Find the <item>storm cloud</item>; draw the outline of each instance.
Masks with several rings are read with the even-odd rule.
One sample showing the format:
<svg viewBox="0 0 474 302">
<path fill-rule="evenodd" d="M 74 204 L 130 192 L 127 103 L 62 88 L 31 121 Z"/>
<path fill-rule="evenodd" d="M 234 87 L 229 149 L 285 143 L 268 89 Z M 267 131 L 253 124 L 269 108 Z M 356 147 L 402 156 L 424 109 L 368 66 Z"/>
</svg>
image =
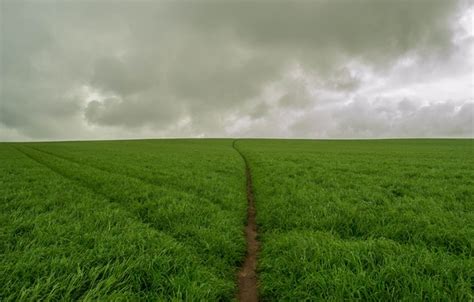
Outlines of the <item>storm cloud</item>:
<svg viewBox="0 0 474 302">
<path fill-rule="evenodd" d="M 474 68 L 474 7 L 470 1 L 395 1 L 391 0 L 317 1 L 81 1 L 20 1 L 0 0 L 0 140 L 93 139 L 155 137 L 284 137 L 331 138 L 420 137 L 472 137 L 474 133 Z"/>
</svg>

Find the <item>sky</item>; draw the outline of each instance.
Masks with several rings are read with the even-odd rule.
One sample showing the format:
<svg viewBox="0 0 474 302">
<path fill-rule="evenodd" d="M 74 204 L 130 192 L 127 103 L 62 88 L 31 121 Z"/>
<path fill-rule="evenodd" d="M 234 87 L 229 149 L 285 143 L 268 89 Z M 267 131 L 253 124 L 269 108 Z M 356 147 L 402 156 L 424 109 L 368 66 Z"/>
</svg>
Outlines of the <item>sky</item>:
<svg viewBox="0 0 474 302">
<path fill-rule="evenodd" d="M 221 1 L 26 1 L 0 0 L 0 141 L 67 140 L 180 137 L 243 137 L 338 138 L 442 137 L 474 137 L 474 0 L 412 0 Z"/>
</svg>

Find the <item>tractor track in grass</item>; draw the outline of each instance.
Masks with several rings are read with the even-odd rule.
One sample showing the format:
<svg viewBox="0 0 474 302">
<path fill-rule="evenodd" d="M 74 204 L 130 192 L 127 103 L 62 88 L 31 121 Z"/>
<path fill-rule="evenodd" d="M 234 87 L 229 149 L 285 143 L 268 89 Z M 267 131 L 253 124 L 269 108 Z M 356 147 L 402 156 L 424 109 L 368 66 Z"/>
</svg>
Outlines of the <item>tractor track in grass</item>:
<svg viewBox="0 0 474 302">
<path fill-rule="evenodd" d="M 258 232 L 257 233 L 256 215 L 255 202 L 253 192 L 252 176 L 249 164 L 246 158 L 240 150 L 236 146 L 236 140 L 234 140 L 232 146 L 239 154 L 245 163 L 246 185 L 246 193 L 248 205 L 247 210 L 247 223 L 245 227 L 245 233 L 247 249 L 245 259 L 237 275 L 238 280 L 238 290 L 237 299 L 240 301 L 251 302 L 258 301 L 258 285 L 256 269 L 257 265 L 257 257 L 260 245 L 260 244 L 257 238 Z"/>
<path fill-rule="evenodd" d="M 44 162 L 45 161 L 40 160 L 28 153 L 17 147 L 14 147 L 16 150 L 31 160 L 55 173 L 61 177 L 82 188 L 97 196 L 102 198 L 111 203 L 115 203 L 112 198 L 108 195 L 104 193 L 99 190 L 93 188 L 85 182 L 79 179 L 74 178 L 65 173 L 59 169 Z M 189 245 L 183 243 L 180 239 L 173 235 L 166 232 L 164 229 L 156 227 L 151 220 L 144 218 L 138 213 L 132 212 L 133 217 L 138 221 L 144 224 L 162 235 L 163 234 L 171 238 L 176 242 L 190 249 Z M 116 202 L 117 206 L 127 212 L 129 212 L 128 208 L 124 206 L 122 201 Z M 38 152 L 42 152 L 41 151 L 28 147 L 29 148 Z M 59 157 L 55 157 L 67 161 L 68 160 Z M 81 164 L 70 161 L 71 162 L 76 164 L 82 166 Z"/>
<path fill-rule="evenodd" d="M 161 185 L 141 177 L 138 177 L 132 174 L 128 173 L 123 173 L 103 168 L 99 166 L 94 165 L 82 162 L 81 161 L 72 159 L 69 157 L 40 149 L 34 147 L 28 146 L 27 148 L 31 149 L 62 160 L 81 166 L 100 171 L 100 172 L 120 177 L 134 180 L 141 183 L 155 187 L 159 190 L 163 190 L 172 191 L 177 193 L 192 196 L 196 196 L 188 192 L 181 191 L 171 187 L 166 187 L 166 188 Z M 221 204 L 216 203 L 206 197 L 199 197 L 208 204 L 216 207 L 221 210 L 226 211 L 228 210 Z M 53 169 L 57 174 L 58 172 Z M 52 168 L 46 165 L 50 169 Z"/>
<path fill-rule="evenodd" d="M 236 146 L 236 140 L 234 140 L 232 146 L 241 157 L 245 165 L 246 180 L 247 212 L 247 222 L 245 228 L 246 246 L 247 244 L 246 256 L 238 272 L 237 277 L 238 288 L 237 299 L 240 301 L 258 301 L 258 284 L 256 271 L 257 263 L 257 256 L 260 244 L 257 238 L 257 233 L 256 214 L 253 190 L 252 178 L 249 164 L 246 158 Z M 79 179 L 74 178 L 53 166 L 51 166 L 31 155 L 20 148 L 15 148 L 16 150 L 32 160 L 44 166 L 63 177 L 77 184 L 110 201 L 110 196 L 91 187 L 85 182 Z M 46 151 L 41 150 L 31 147 L 27 148 L 39 153 L 43 153 L 48 156 L 81 166 L 85 165 L 83 164 Z M 149 185 L 152 185 L 138 178 L 113 172 L 87 165 L 90 168 L 114 175 L 133 179 Z M 147 221 L 137 217 L 144 223 L 156 230 L 162 232 L 162 230 L 157 229 Z"/>
</svg>

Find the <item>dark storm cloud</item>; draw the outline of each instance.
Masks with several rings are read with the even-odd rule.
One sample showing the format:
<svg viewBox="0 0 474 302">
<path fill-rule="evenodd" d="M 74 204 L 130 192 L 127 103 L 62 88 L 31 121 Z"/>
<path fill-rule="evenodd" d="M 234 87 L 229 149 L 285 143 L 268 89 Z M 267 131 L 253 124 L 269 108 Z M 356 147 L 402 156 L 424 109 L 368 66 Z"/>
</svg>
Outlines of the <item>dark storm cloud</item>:
<svg viewBox="0 0 474 302">
<path fill-rule="evenodd" d="M 184 15 L 183 22 L 191 21 L 195 26 L 207 32 L 222 28 L 232 32 L 245 42 L 255 47 L 260 47 L 277 52 L 291 52 L 290 57 L 301 59 L 307 56 L 308 62 L 316 59 L 315 64 L 333 63 L 325 60 L 319 61 L 321 55 L 327 58 L 330 53 L 365 56 L 373 60 L 373 56 L 380 58 L 397 55 L 418 46 L 439 48 L 449 44 L 450 31 L 445 22 L 452 15 L 455 2 L 439 0 L 427 1 L 359 0 L 353 1 L 332 1 L 275 1 L 271 3 L 265 1 L 257 2 L 241 2 L 183 3 L 176 9 Z"/>
<path fill-rule="evenodd" d="M 468 79 L 472 74 L 472 33 L 467 30 L 472 13 L 467 1 L 388 1 L 383 0 L 329 1 L 225 1 L 177 2 L 53 1 L 30 2 L 1 0 L 1 60 L 0 139 L 105 138 L 155 136 L 293 136 L 316 137 L 443 136 L 472 136 L 472 86 Z"/>
</svg>

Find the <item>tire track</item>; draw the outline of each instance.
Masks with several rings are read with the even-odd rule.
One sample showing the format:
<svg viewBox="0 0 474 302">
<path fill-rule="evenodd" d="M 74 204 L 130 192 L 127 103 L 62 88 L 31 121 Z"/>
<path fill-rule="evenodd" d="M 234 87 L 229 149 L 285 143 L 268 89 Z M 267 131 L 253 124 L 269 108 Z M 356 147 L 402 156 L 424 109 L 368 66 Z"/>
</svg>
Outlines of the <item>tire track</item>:
<svg viewBox="0 0 474 302">
<path fill-rule="evenodd" d="M 71 176 L 40 158 L 40 159 L 23 150 L 23 148 L 33 150 L 39 153 L 42 151 L 27 147 L 14 147 L 17 151 L 34 162 L 42 166 L 75 185 L 84 189 L 110 203 L 113 203 L 124 212 L 129 213 L 131 218 L 142 224 L 146 227 L 149 228 L 161 236 L 163 236 L 170 240 L 181 248 L 188 250 L 194 261 L 200 265 L 205 261 L 197 251 L 193 245 L 183 241 L 183 239 L 179 237 L 179 234 L 174 233 L 169 229 L 165 227 L 158 227 L 154 221 L 141 214 L 138 209 L 127 206 L 126 199 L 115 199 L 110 195 L 105 193 L 101 190 L 90 186 L 86 181 L 81 180 L 81 178 L 75 178 Z M 83 165 L 60 157 L 43 152 L 46 156 L 54 157 L 78 166 L 77 168 L 88 167 L 87 165 Z M 103 171 L 101 172 L 108 173 L 107 171 Z M 89 166 L 89 168 L 95 169 L 94 168 Z M 113 175 L 115 174 L 111 173 L 109 174 Z M 195 257 L 198 260 L 194 260 Z"/>
<path fill-rule="evenodd" d="M 125 200 L 116 200 L 111 196 L 102 192 L 102 191 L 92 187 L 88 185 L 88 183 L 83 181 L 79 178 L 72 177 L 66 173 L 47 163 L 43 160 L 37 158 L 28 153 L 21 149 L 23 147 L 14 147 L 17 151 L 33 161 L 55 173 L 61 177 L 99 197 L 111 203 L 115 203 L 117 207 L 128 213 L 130 213 L 134 219 L 162 235 L 166 236 L 181 246 L 183 246 L 189 249 L 193 249 L 187 244 L 183 243 L 180 239 L 173 235 L 168 233 L 165 229 L 160 228 L 155 225 L 153 221 L 144 217 L 138 212 L 126 206 Z M 81 166 L 80 164 L 70 161 L 72 163 Z M 68 160 L 57 157 L 65 161 Z M 30 148 L 31 149 L 36 151 L 36 149 Z"/>
<path fill-rule="evenodd" d="M 255 202 L 253 192 L 253 188 L 252 177 L 249 164 L 246 158 L 240 150 L 236 146 L 236 140 L 234 140 L 232 146 L 239 154 L 242 158 L 245 164 L 247 200 L 248 204 L 247 213 L 247 223 L 245 228 L 245 232 L 247 248 L 245 260 L 238 273 L 238 295 L 237 297 L 239 301 L 252 302 L 258 301 L 258 283 L 256 270 L 257 264 L 257 259 L 260 243 L 257 238 L 258 232 L 257 233 L 256 215 Z"/>
<path fill-rule="evenodd" d="M 99 172 L 103 175 L 109 175 L 117 180 L 126 180 L 127 186 L 140 185 L 148 186 L 152 190 L 156 189 L 159 192 L 164 192 L 163 188 L 140 180 L 139 178 L 131 177 L 95 168 L 91 166 L 79 163 L 35 148 L 22 146 L 23 147 L 14 147 L 17 151 L 33 161 L 45 167 L 67 180 L 112 203 L 114 203 L 123 210 L 132 214 L 135 219 L 155 231 L 172 239 L 178 244 L 185 247 L 193 252 L 194 256 L 201 257 L 196 253 L 196 249 L 191 244 L 184 242 L 179 233 L 175 233 L 166 225 L 157 225 L 157 222 L 141 212 L 144 208 L 136 207 L 136 203 L 141 203 L 131 197 L 118 197 L 113 194 L 108 194 L 107 190 L 104 191 L 101 186 L 94 187 L 90 186 L 90 181 L 84 180 L 84 174 L 74 177 L 70 173 L 66 173 L 61 169 L 41 158 L 31 154 L 28 152 L 35 152 L 67 163 L 80 170 L 84 168 L 91 169 Z M 221 206 L 213 203 L 203 198 L 203 203 L 211 208 L 215 212 L 227 212 Z M 106 181 L 101 178 L 100 182 L 105 183 Z M 179 193 L 186 196 L 190 193 Z M 139 188 L 133 191 L 140 192 Z M 178 191 L 172 190 L 176 194 Z M 202 259 L 199 258 L 200 264 Z M 135 202 L 135 206 L 131 205 Z M 135 182 L 134 185 L 130 183 Z M 192 236 L 188 234 L 187 236 Z"/>
<path fill-rule="evenodd" d="M 59 159 L 71 163 L 75 164 L 79 166 L 97 170 L 103 173 L 112 175 L 126 179 L 130 179 L 146 185 L 152 186 L 160 190 L 172 191 L 178 194 L 189 196 L 196 199 L 196 195 L 188 192 L 178 190 L 173 187 L 165 187 L 161 185 L 141 177 L 139 177 L 129 173 L 122 173 L 104 168 L 77 160 L 72 159 L 69 157 L 61 155 L 48 151 L 29 146 L 25 147 L 36 151 Z M 223 211 L 230 211 L 225 206 L 219 203 L 214 202 L 208 198 L 199 196 L 200 200 L 209 205 Z M 65 176 L 64 173 L 56 171 L 58 169 L 53 169 L 48 166 L 47 167 L 64 176 L 70 178 L 69 176 Z M 90 186 L 86 185 L 88 188 Z"/>
</svg>

